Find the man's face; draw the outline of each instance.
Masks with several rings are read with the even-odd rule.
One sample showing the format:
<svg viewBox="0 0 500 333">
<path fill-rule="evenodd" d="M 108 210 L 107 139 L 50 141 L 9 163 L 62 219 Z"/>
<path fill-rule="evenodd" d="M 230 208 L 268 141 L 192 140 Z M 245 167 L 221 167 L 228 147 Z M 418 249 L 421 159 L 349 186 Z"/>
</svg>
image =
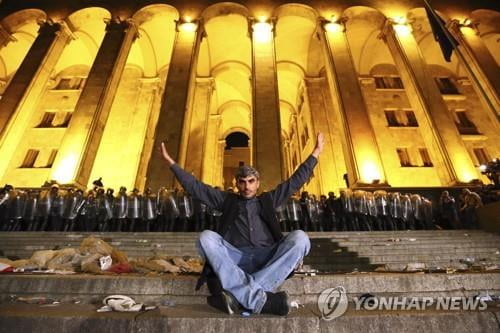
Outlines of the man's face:
<svg viewBox="0 0 500 333">
<path fill-rule="evenodd" d="M 256 196 L 258 188 L 259 188 L 260 184 L 259 180 L 254 176 L 247 176 L 249 177 L 239 178 L 237 180 L 237 187 L 239 191 L 240 195 L 247 199 L 249 199 L 255 196 Z"/>
</svg>

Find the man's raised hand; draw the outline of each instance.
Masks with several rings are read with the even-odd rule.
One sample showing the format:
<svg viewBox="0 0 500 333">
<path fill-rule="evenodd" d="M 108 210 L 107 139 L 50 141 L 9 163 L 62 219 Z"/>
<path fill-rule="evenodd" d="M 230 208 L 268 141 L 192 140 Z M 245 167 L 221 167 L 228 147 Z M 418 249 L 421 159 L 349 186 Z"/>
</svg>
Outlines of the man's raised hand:
<svg viewBox="0 0 500 333">
<path fill-rule="evenodd" d="M 175 164 L 175 162 L 168 153 L 164 142 L 161 142 L 160 150 L 163 158 L 169 165 L 170 166 L 174 164 Z"/>
<path fill-rule="evenodd" d="M 324 137 L 323 133 L 319 132 L 317 135 L 316 144 L 312 154 L 314 157 L 318 158 L 320 154 L 323 150 L 324 146 Z"/>
</svg>

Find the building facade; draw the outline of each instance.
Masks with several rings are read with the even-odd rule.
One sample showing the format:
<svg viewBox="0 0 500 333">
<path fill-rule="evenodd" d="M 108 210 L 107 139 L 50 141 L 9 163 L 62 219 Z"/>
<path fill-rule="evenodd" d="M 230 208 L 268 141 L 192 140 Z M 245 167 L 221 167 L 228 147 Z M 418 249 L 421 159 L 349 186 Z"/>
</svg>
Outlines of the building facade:
<svg viewBox="0 0 500 333">
<path fill-rule="evenodd" d="M 173 179 L 155 148 L 162 140 L 184 168 L 207 183 L 225 188 L 233 186 L 231 172 L 241 164 L 253 164 L 262 172 L 261 187 L 266 190 L 290 175 L 314 148 L 316 132 L 324 132 L 327 142 L 321 161 L 306 189 L 317 194 L 349 187 L 446 187 L 488 181 L 477 167 L 500 155 L 499 101 L 500 81 L 500 13 L 490 1 L 440 1 L 436 9 L 459 44 L 449 63 L 444 59 L 421 1 L 365 1 L 366 5 L 350 6 L 348 1 L 273 2 L 139 1 L 4 1 L 0 7 L 0 182 L 20 187 L 41 187 L 47 180 L 85 188 L 101 176 L 105 186 L 135 188 L 173 186 Z"/>
</svg>

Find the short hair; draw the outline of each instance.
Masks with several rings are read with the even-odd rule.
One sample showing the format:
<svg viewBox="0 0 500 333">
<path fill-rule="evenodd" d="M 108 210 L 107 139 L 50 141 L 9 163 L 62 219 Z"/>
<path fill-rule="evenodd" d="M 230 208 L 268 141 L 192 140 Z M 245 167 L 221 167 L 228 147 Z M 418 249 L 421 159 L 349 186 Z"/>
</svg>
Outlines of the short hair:
<svg viewBox="0 0 500 333">
<path fill-rule="evenodd" d="M 260 176 L 259 173 L 254 167 L 246 165 L 243 165 L 238 168 L 236 173 L 235 174 L 235 179 L 237 180 L 241 178 L 245 178 L 248 177 L 253 176 L 257 179 L 259 179 Z"/>
</svg>

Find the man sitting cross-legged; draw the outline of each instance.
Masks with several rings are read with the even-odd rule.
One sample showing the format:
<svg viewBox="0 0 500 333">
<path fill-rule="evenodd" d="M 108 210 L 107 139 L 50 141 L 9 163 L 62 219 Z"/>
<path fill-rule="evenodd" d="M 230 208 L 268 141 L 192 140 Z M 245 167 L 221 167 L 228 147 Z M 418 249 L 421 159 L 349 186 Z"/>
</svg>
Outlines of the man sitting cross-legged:
<svg viewBox="0 0 500 333">
<path fill-rule="evenodd" d="M 308 253 L 310 249 L 310 242 L 306 233 L 300 230 L 293 231 L 283 236 L 280 230 L 280 226 L 275 214 L 275 209 L 280 206 L 310 178 L 324 145 L 323 133 L 318 133 L 314 151 L 298 168 L 290 178 L 272 190 L 258 195 L 259 184 L 259 172 L 251 166 L 241 166 L 235 175 L 238 193 L 225 192 L 204 184 L 178 166 L 168 153 L 163 142 L 161 146 L 162 156 L 186 192 L 205 203 L 208 207 L 221 211 L 222 215 L 216 232 L 206 230 L 201 233 L 197 245 L 200 255 L 207 261 L 198 284 L 198 289 L 208 276 L 210 283 L 210 270 L 215 274 L 214 278 L 222 286 L 219 290 L 209 283 L 209 288 L 212 294 L 208 299 L 208 303 L 231 314 L 243 308 L 256 313 L 266 313 L 280 315 L 287 315 L 290 310 L 287 292 L 275 292 Z"/>
</svg>

